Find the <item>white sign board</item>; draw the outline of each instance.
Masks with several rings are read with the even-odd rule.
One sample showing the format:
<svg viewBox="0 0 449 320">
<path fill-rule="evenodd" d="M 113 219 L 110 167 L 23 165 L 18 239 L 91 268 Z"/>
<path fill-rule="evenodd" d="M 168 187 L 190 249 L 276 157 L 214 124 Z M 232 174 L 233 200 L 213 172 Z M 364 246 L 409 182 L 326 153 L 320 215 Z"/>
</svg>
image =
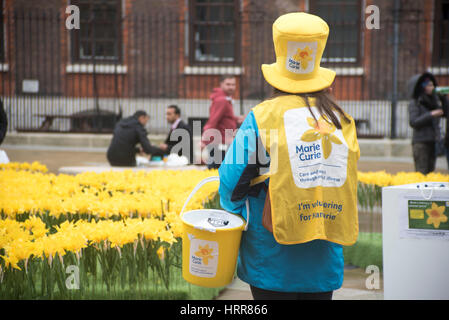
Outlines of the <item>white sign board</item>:
<svg viewBox="0 0 449 320">
<path fill-rule="evenodd" d="M 400 237 L 403 238 L 430 239 L 439 239 L 449 241 L 449 200 L 442 198 L 433 198 L 430 200 L 423 199 L 418 197 L 410 197 L 406 195 L 402 195 L 400 203 L 400 215 L 399 219 Z"/>
<path fill-rule="evenodd" d="M 38 93 L 39 91 L 39 81 L 37 80 L 26 80 L 26 79 L 22 81 L 22 92 L 25 93 Z"/>
<path fill-rule="evenodd" d="M 427 183 L 427 187 L 423 184 L 415 184 L 383 188 L 382 195 L 383 260 L 384 286 L 384 299 L 402 299 L 406 300 L 425 299 L 431 299 L 444 300 L 449 299 L 449 239 L 447 233 L 447 222 L 444 217 L 448 215 L 449 209 L 446 205 L 449 200 L 449 183 Z"/>
</svg>

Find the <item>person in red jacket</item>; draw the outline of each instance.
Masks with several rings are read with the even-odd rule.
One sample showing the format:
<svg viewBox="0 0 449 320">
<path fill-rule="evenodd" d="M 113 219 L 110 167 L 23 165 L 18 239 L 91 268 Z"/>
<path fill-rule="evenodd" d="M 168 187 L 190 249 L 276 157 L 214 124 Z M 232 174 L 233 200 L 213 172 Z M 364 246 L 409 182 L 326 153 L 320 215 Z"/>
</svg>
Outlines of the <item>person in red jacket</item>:
<svg viewBox="0 0 449 320">
<path fill-rule="evenodd" d="M 214 88 L 210 98 L 212 102 L 209 110 L 210 114 L 209 118 L 203 129 L 203 132 L 201 144 L 202 149 L 206 148 L 208 159 L 204 161 L 207 163 L 209 169 L 218 169 L 225 155 L 227 148 L 232 142 L 237 126 L 241 124 L 243 120 L 243 117 L 234 115 L 232 95 L 235 93 L 236 87 L 236 80 L 234 76 L 225 75 L 220 78 L 220 85 L 218 88 Z"/>
</svg>

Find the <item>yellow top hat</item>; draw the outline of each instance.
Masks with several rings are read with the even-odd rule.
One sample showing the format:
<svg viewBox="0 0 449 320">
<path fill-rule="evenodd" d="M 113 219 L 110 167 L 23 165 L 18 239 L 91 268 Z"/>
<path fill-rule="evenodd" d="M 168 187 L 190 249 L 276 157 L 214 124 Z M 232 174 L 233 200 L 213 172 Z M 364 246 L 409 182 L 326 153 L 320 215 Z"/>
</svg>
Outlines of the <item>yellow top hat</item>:
<svg viewBox="0 0 449 320">
<path fill-rule="evenodd" d="M 317 16 L 301 12 L 295 12 L 286 14 L 279 17 L 273 24 L 273 39 L 276 56 L 276 62 L 270 65 L 262 64 L 262 70 L 265 80 L 274 87 L 280 90 L 291 93 L 303 93 L 319 91 L 328 87 L 333 83 L 336 73 L 332 70 L 320 67 L 320 63 L 329 33 L 329 28 L 326 22 Z"/>
</svg>

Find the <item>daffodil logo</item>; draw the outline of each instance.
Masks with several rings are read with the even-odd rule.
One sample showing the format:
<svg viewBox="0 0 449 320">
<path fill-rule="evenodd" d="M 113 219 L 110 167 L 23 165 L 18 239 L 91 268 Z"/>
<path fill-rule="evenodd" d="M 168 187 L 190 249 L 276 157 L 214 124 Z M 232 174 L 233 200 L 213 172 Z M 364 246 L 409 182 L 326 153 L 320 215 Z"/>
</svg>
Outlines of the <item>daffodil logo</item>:
<svg viewBox="0 0 449 320">
<path fill-rule="evenodd" d="M 440 226 L 440 223 L 443 223 L 448 221 L 448 217 L 444 214 L 445 208 L 444 206 L 439 206 L 434 202 L 432 202 L 432 204 L 431 208 L 425 210 L 428 216 L 426 223 L 430 225 L 431 223 L 437 230 Z"/>
<path fill-rule="evenodd" d="M 209 259 L 213 259 L 213 256 L 211 255 L 213 251 L 213 248 L 210 248 L 208 244 L 207 244 L 203 246 L 199 245 L 199 249 L 196 253 L 195 251 L 195 255 L 201 258 L 204 264 L 204 265 L 208 265 L 209 261 Z"/>
<path fill-rule="evenodd" d="M 317 141 L 321 139 L 322 148 L 324 159 L 327 159 L 330 155 L 332 151 L 332 143 L 336 144 L 341 145 L 342 143 L 338 137 L 333 134 L 336 130 L 336 127 L 328 120 L 321 115 L 317 121 L 310 117 L 307 118 L 307 122 L 312 129 L 307 130 L 302 136 L 300 140 L 307 142 L 312 142 Z"/>
<path fill-rule="evenodd" d="M 286 69 L 291 72 L 298 74 L 307 74 L 313 72 L 315 69 L 315 62 L 318 49 L 318 42 L 301 42 L 289 41 L 287 44 L 287 48 Z"/>
<path fill-rule="evenodd" d="M 313 52 L 312 49 L 310 49 L 308 45 L 304 49 L 300 49 L 300 48 L 297 49 L 297 53 L 293 56 L 293 59 L 300 62 L 301 66 L 301 68 L 305 70 L 306 69 L 308 68 L 308 63 L 313 60 L 312 56 Z"/>
</svg>

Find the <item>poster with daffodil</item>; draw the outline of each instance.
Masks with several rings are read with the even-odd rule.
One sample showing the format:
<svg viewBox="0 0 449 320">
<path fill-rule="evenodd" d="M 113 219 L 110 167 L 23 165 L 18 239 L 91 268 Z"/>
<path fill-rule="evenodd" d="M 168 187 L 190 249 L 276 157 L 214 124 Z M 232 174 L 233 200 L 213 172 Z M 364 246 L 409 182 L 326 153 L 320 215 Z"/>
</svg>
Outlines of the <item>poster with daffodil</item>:
<svg viewBox="0 0 449 320">
<path fill-rule="evenodd" d="M 416 200 L 408 200 L 409 229 L 427 229 L 436 230 L 449 231 L 449 201 L 438 201 Z"/>
</svg>

